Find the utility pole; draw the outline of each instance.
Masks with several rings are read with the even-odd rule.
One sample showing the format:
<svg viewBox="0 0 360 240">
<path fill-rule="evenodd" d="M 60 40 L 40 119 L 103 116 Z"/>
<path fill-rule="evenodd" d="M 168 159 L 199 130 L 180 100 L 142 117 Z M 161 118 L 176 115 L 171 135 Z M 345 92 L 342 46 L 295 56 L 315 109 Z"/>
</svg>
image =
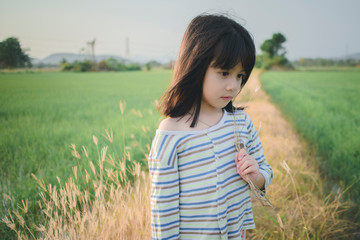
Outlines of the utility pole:
<svg viewBox="0 0 360 240">
<path fill-rule="evenodd" d="M 126 37 L 126 44 L 125 42 L 126 46 L 125 45 L 126 49 L 126 54 L 125 54 L 127 59 L 128 57 L 129 59 L 130 54 L 129 43 L 129 39 L 130 38 Z"/>
<path fill-rule="evenodd" d="M 79 51 L 78 61 L 83 61 L 84 60 L 82 54 L 84 54 L 85 50 L 85 48 L 81 48 Z"/>
<path fill-rule="evenodd" d="M 95 43 L 96 39 L 94 37 L 94 40 L 86 43 L 90 46 L 91 50 L 91 54 L 93 63 L 96 64 L 95 53 Z"/>
</svg>

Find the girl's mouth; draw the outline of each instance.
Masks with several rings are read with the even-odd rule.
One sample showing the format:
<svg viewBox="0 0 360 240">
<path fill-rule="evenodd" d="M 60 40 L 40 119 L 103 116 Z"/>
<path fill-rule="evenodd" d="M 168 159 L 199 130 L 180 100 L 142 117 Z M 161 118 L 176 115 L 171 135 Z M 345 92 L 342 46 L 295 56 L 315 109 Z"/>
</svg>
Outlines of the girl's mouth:
<svg viewBox="0 0 360 240">
<path fill-rule="evenodd" d="M 220 98 L 226 101 L 228 101 L 232 99 L 232 97 L 228 96 L 224 96 L 226 97 L 222 97 Z"/>
</svg>

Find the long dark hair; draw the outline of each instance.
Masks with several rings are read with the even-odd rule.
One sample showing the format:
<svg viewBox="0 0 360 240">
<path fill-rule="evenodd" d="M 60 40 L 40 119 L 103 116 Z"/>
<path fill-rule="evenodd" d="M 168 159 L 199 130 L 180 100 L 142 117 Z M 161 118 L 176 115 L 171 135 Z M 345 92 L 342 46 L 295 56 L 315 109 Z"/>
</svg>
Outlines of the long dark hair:
<svg viewBox="0 0 360 240">
<path fill-rule="evenodd" d="M 201 15 L 194 18 L 190 23 L 184 35 L 180 48 L 179 53 L 174 69 L 172 81 L 170 86 L 161 98 L 159 107 L 164 115 L 174 118 L 179 117 L 183 117 L 193 109 L 191 128 L 196 125 L 200 111 L 202 95 L 203 80 L 207 69 L 211 63 L 214 68 L 231 69 L 241 62 L 245 75 L 240 87 L 243 87 L 247 81 L 255 63 L 255 46 L 252 38 L 246 29 L 232 19 L 222 15 Z M 224 109 L 229 112 L 233 111 L 232 100 Z"/>
</svg>

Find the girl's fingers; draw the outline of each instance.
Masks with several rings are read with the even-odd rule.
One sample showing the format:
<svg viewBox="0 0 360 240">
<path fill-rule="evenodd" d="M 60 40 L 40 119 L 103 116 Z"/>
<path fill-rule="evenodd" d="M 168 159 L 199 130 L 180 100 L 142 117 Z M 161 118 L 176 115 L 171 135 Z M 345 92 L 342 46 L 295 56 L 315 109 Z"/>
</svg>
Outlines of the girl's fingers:
<svg viewBox="0 0 360 240">
<path fill-rule="evenodd" d="M 242 155 L 247 155 L 247 153 L 245 149 L 243 147 L 241 150 L 240 148 L 239 154 Z"/>
<path fill-rule="evenodd" d="M 245 159 L 243 160 L 241 162 L 240 161 L 238 165 L 238 169 L 241 173 L 242 172 L 252 164 L 248 161 L 246 161 Z"/>
<path fill-rule="evenodd" d="M 256 168 L 250 167 L 251 168 L 247 168 L 244 172 L 239 172 L 238 170 L 238 173 L 242 179 L 246 181 L 247 182 L 249 182 L 249 178 L 253 179 L 257 178 L 256 177 L 259 173 L 260 172 L 256 171 Z"/>
<path fill-rule="evenodd" d="M 240 174 L 245 175 L 253 173 L 257 173 L 258 171 L 258 170 L 257 166 L 253 165 L 247 168 L 243 171 L 242 172 L 242 173 Z"/>
<path fill-rule="evenodd" d="M 250 180 L 249 179 L 249 176 L 257 175 L 257 174 L 259 171 L 259 167 L 257 161 L 250 155 L 248 155 L 244 149 L 241 149 L 240 151 L 235 154 L 236 164 L 237 173 L 246 181 Z"/>
<path fill-rule="evenodd" d="M 243 170 L 248 167 L 248 166 L 253 164 L 257 164 L 256 160 L 251 157 L 251 156 L 248 155 L 246 156 L 241 160 L 237 162 L 239 163 L 236 165 L 242 168 L 242 170 Z"/>
<path fill-rule="evenodd" d="M 247 157 L 247 152 L 243 149 L 241 149 L 238 153 L 237 158 L 235 158 L 239 161 L 241 161 L 246 155 Z"/>
<path fill-rule="evenodd" d="M 250 157 L 252 156 L 247 156 L 242 160 L 240 161 L 236 164 L 237 172 L 242 175 L 252 173 L 252 172 L 257 173 L 259 168 L 258 164 L 257 164 L 256 160 Z"/>
<path fill-rule="evenodd" d="M 235 157 L 235 159 L 237 162 L 242 160 L 246 155 L 247 157 L 247 154 L 245 150 L 243 149 L 242 149 L 238 152 L 236 152 Z"/>
<path fill-rule="evenodd" d="M 240 173 L 241 179 L 242 177 L 244 181 L 249 182 L 249 176 L 247 175 L 241 175 Z"/>
</svg>

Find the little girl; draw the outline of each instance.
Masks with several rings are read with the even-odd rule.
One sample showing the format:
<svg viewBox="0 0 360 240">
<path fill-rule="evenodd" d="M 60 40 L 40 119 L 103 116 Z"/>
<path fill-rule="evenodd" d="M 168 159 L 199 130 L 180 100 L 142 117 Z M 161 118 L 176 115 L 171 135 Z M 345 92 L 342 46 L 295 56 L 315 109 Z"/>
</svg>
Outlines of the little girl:
<svg viewBox="0 0 360 240">
<path fill-rule="evenodd" d="M 168 117 L 161 122 L 154 138 L 148 160 L 150 173 L 152 177 L 151 210 L 152 218 L 152 239 L 245 239 L 245 230 L 255 228 L 248 179 L 265 191 L 272 179 L 273 173 L 264 156 L 260 140 L 249 116 L 240 108 L 234 110 L 232 100 L 240 91 L 247 81 L 255 63 L 255 49 L 253 40 L 245 28 L 227 17 L 219 15 L 200 15 L 192 20 L 184 35 L 175 67 L 171 85 L 162 97 L 160 107 L 163 114 Z M 243 147 L 239 154 L 236 150 L 234 134 L 238 134 Z M 234 131 L 234 124 L 239 124 L 239 133 Z"/>
</svg>

